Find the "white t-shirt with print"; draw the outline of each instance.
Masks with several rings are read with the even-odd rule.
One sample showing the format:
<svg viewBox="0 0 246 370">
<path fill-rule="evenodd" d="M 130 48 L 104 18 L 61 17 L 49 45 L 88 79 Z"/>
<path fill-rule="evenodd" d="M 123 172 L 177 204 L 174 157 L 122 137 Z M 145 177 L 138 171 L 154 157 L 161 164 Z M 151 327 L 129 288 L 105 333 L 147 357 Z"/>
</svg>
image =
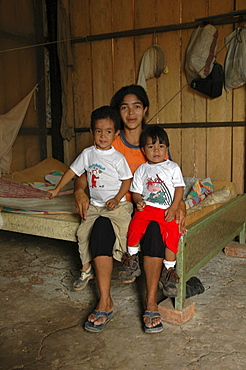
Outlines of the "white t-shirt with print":
<svg viewBox="0 0 246 370">
<path fill-rule="evenodd" d="M 143 164 L 135 171 L 132 183 L 130 189 L 131 192 L 134 192 L 142 195 L 144 201 L 148 205 L 159 208 L 165 209 L 171 206 L 174 197 L 175 187 L 185 187 L 185 185 L 182 174 L 180 168 L 177 163 L 169 160 L 160 163 L 154 164 L 150 164 L 147 162 Z"/>
<path fill-rule="evenodd" d="M 122 180 L 124 180 L 132 178 L 132 174 L 128 164 L 124 156 L 112 147 L 108 150 L 103 150 L 97 149 L 94 145 L 85 149 L 81 153 L 70 166 L 71 169 L 77 176 L 81 176 L 86 170 L 90 196 L 90 203 L 97 206 L 104 206 L 108 199 L 112 199 L 118 192 L 122 184 Z M 126 201 L 125 195 L 120 201 Z"/>
</svg>

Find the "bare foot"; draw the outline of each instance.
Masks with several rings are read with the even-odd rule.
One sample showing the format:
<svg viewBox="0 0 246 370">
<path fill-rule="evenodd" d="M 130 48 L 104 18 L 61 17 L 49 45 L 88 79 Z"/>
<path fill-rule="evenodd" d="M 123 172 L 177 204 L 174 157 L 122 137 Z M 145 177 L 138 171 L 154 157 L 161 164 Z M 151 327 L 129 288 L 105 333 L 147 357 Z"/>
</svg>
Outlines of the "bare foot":
<svg viewBox="0 0 246 370">
<path fill-rule="evenodd" d="M 111 298 L 109 298 L 106 303 L 99 301 L 97 306 L 95 310 L 96 311 L 102 311 L 106 313 L 108 313 L 113 310 L 113 302 Z M 96 320 L 96 316 L 92 314 L 91 313 L 88 317 L 88 321 L 93 322 L 95 326 L 96 325 L 100 325 L 104 323 L 107 319 L 105 315 L 100 317 L 97 319 Z"/>
<path fill-rule="evenodd" d="M 145 325 L 145 326 L 149 328 L 154 327 L 160 324 L 161 322 L 161 317 L 155 317 L 150 320 L 150 317 L 146 316 L 143 317 L 143 321 Z M 153 304 L 146 305 L 146 311 L 158 312 L 158 305 L 155 303 Z"/>
</svg>

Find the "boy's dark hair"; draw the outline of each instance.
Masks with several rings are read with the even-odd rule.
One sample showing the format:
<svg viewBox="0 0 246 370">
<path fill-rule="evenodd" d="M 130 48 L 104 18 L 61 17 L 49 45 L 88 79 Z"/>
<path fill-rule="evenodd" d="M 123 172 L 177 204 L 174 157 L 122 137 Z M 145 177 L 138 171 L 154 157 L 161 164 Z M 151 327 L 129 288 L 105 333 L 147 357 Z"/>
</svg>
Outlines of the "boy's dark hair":
<svg viewBox="0 0 246 370">
<path fill-rule="evenodd" d="M 145 146 L 147 141 L 147 138 L 150 137 L 152 138 L 152 143 L 155 144 L 158 138 L 160 143 L 165 144 L 168 148 L 169 146 L 169 139 L 167 134 L 165 130 L 159 126 L 157 125 L 147 125 L 143 131 L 140 137 L 140 146 L 141 148 Z"/>
<path fill-rule="evenodd" d="M 94 131 L 95 127 L 95 124 L 97 120 L 109 118 L 110 119 L 114 122 L 114 126 L 115 130 L 116 131 L 120 129 L 121 120 L 119 114 L 117 110 L 107 105 L 108 106 L 103 106 L 94 110 L 91 115 L 91 122 L 90 126 L 92 131 Z"/>
<path fill-rule="evenodd" d="M 131 85 L 125 86 L 118 90 L 114 95 L 111 100 L 110 105 L 113 108 L 117 109 L 119 113 L 121 105 L 126 95 L 136 95 L 138 98 L 142 103 L 144 108 L 149 107 L 149 100 L 147 94 L 145 90 L 142 86 L 133 84 Z M 146 124 L 144 118 L 142 122 L 142 126 L 143 128 Z M 148 115 L 148 111 L 147 109 L 146 115 Z"/>
</svg>

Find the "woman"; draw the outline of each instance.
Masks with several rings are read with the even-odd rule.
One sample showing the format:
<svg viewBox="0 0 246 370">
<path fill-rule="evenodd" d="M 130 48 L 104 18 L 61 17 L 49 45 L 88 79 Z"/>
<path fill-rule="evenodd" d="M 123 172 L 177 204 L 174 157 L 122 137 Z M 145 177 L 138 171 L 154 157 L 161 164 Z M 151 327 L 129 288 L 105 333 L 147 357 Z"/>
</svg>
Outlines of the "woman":
<svg viewBox="0 0 246 370">
<path fill-rule="evenodd" d="M 123 125 L 123 129 L 120 134 L 113 142 L 113 146 L 124 155 L 133 173 L 139 165 L 146 162 L 146 160 L 139 146 L 139 141 L 149 107 L 149 101 L 146 92 L 141 86 L 135 85 L 122 87 L 113 97 L 110 105 L 119 111 Z M 98 332 L 102 330 L 106 324 L 113 316 L 113 302 L 110 295 L 110 286 L 113 263 L 112 251 L 115 238 L 113 229 L 110 220 L 106 218 L 99 217 L 95 223 L 91 235 L 90 245 L 94 263 L 100 296 L 96 309 L 93 314 L 89 315 L 88 320 L 85 325 L 86 329 L 91 331 Z M 147 228 L 146 233 L 141 242 L 141 248 L 144 256 L 143 261 L 146 278 L 146 286 L 147 290 L 146 295 L 144 320 L 144 329 L 146 333 L 156 333 L 163 330 L 156 300 L 156 295 L 164 257 L 164 245 L 161 236 L 159 227 L 157 223 L 151 222 Z M 86 187 L 86 176 L 76 179 L 75 198 L 77 210 L 83 219 L 85 219 L 89 204 L 89 200 L 84 191 Z M 176 220 L 180 226 L 180 230 L 184 233 L 185 204 L 182 201 L 176 215 Z M 130 200 L 130 194 L 128 194 L 128 200 Z"/>
</svg>

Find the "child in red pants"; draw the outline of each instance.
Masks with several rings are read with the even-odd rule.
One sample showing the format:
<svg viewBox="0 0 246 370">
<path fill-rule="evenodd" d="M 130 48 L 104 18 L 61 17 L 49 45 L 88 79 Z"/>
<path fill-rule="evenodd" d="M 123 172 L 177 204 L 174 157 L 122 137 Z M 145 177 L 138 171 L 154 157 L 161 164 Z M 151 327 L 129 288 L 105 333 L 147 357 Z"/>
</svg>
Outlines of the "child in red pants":
<svg viewBox="0 0 246 370">
<path fill-rule="evenodd" d="M 124 265 L 119 274 L 120 279 L 126 283 L 133 282 L 141 272 L 138 259 L 139 244 L 150 222 L 155 221 L 158 223 L 165 247 L 165 254 L 163 271 L 160 281 L 162 283 L 164 294 L 168 296 L 175 296 L 176 284 L 178 277 L 175 271 L 176 255 L 181 234 L 179 230 L 179 226 L 175 220 L 175 214 L 179 204 L 182 199 L 185 185 L 181 171 L 178 165 L 174 162 L 166 159 L 166 155 L 169 145 L 169 140 L 166 132 L 160 127 L 156 125 L 148 125 L 142 133 L 140 140 L 140 146 L 148 161 L 141 165 L 134 174 L 133 180 L 130 189 L 136 208 L 132 221 L 130 223 L 128 231 L 128 263 Z"/>
</svg>

